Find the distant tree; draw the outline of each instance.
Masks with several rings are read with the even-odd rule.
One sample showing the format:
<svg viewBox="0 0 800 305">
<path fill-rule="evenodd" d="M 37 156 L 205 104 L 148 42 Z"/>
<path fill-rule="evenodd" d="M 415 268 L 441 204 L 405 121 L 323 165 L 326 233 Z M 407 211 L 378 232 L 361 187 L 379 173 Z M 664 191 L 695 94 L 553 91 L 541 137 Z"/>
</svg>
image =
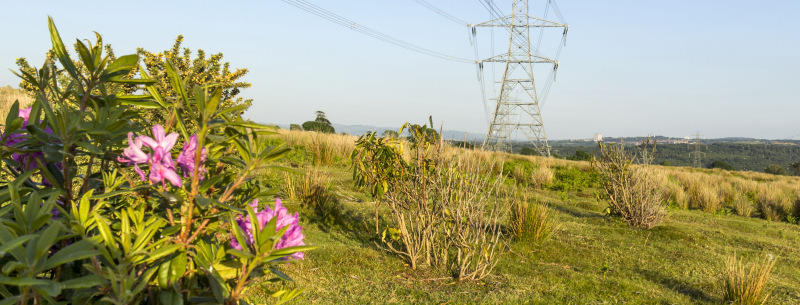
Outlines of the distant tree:
<svg viewBox="0 0 800 305">
<path fill-rule="evenodd" d="M 800 161 L 793 163 L 790 166 L 790 167 L 794 173 L 796 175 L 800 176 Z"/>
<path fill-rule="evenodd" d="M 302 126 L 303 130 L 308 131 L 313 131 L 325 133 L 335 133 L 335 129 L 332 126 L 321 123 L 314 121 L 308 121 L 302 124 Z"/>
<path fill-rule="evenodd" d="M 666 160 L 662 162 L 658 165 L 665 166 L 671 166 L 670 162 Z"/>
<path fill-rule="evenodd" d="M 732 166 L 726 162 L 719 160 L 715 160 L 715 161 L 708 165 L 707 168 L 711 169 L 718 168 L 726 170 L 735 171 L 736 169 Z"/>
<path fill-rule="evenodd" d="M 323 124 L 330 126 L 332 126 L 332 123 L 326 118 L 326 114 L 322 111 L 317 111 L 315 112 L 316 116 L 315 122 Z"/>
<path fill-rule="evenodd" d="M 591 161 L 593 157 L 594 156 L 582 150 L 577 150 L 574 155 L 568 158 L 568 160 L 579 161 Z"/>
<path fill-rule="evenodd" d="M 326 117 L 325 113 L 322 111 L 315 111 L 316 119 L 313 121 L 307 121 L 302 124 L 302 128 L 307 131 L 313 131 L 325 133 L 335 133 L 335 130 L 330 121 Z"/>
<path fill-rule="evenodd" d="M 789 175 L 789 174 L 784 167 L 778 164 L 771 164 L 771 165 L 766 168 L 765 168 L 764 172 L 769 174 L 778 175 Z"/>
<path fill-rule="evenodd" d="M 536 150 L 528 147 L 524 147 L 520 150 L 520 154 L 524 155 L 535 156 L 540 156 L 540 153 Z"/>
<path fill-rule="evenodd" d="M 551 152 L 551 156 L 554 158 L 561 159 L 565 159 L 565 158 L 557 153 L 553 152 L 552 154 Z"/>
<path fill-rule="evenodd" d="M 298 124 L 290 124 L 290 130 L 295 131 L 301 131 L 303 130 L 302 126 L 301 126 Z"/>
<path fill-rule="evenodd" d="M 399 136 L 398 132 L 393 130 L 385 130 L 382 134 L 383 137 L 388 138 L 398 138 Z"/>
</svg>

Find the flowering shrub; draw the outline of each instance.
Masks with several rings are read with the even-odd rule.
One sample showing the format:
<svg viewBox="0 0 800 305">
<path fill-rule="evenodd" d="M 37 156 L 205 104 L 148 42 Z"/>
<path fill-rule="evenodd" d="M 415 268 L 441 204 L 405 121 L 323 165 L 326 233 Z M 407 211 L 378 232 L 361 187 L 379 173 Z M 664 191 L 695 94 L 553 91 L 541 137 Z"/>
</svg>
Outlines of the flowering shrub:
<svg viewBox="0 0 800 305">
<path fill-rule="evenodd" d="M 226 107 L 221 88 L 201 84 L 188 89 L 170 61 L 164 61 L 173 96 L 163 96 L 146 70 L 138 66 L 138 54 L 115 58 L 103 53 L 103 42 L 98 34 L 95 45 L 78 41 L 75 46 L 80 60 L 72 60 L 51 19 L 49 23 L 54 59 L 37 70 L 22 70 L 18 75 L 36 92 L 36 101 L 26 110 L 15 103 L 6 117 L 0 153 L 7 187 L 0 189 L 0 303 L 5 304 L 157 304 L 250 304 L 246 293 L 252 281 L 265 275 L 276 277 L 269 282 L 282 283 L 292 280 L 279 269 L 289 261 L 305 258 L 304 253 L 314 248 L 304 244 L 298 214 L 292 215 L 277 201 L 274 209 L 257 210 L 257 198 L 273 195 L 259 188 L 258 173 L 285 154 L 289 149 L 267 145 L 259 135 L 272 133 L 266 126 L 244 121 L 239 114 L 245 107 Z M 296 298 L 302 290 L 279 285 L 270 294 L 280 302 Z M 164 120 L 141 126 L 141 115 L 153 110 L 171 114 Z M 190 135 L 186 123 L 191 123 L 196 133 Z M 126 91 L 112 91 L 124 87 Z"/>
<path fill-rule="evenodd" d="M 255 216 L 256 221 L 252 221 L 249 214 L 245 217 L 239 215 L 236 219 L 237 224 L 245 234 L 246 245 L 249 246 L 255 242 L 254 235 L 255 230 L 253 224 L 255 222 L 258 226 L 258 230 L 262 230 L 274 217 L 275 221 L 275 228 L 278 232 L 285 227 L 287 227 L 281 238 L 275 245 L 276 249 L 305 245 L 303 241 L 304 236 L 301 232 L 302 228 L 298 224 L 299 216 L 296 212 L 294 216 L 288 215 L 287 209 L 283 207 L 280 198 L 276 199 L 275 211 L 266 206 L 266 210 L 258 211 L 258 201 L 256 198 L 249 206 L 252 212 Z M 231 246 L 239 251 L 243 249 L 239 240 L 234 234 L 231 234 Z M 300 259 L 304 259 L 305 255 L 301 251 L 291 254 L 291 258 Z"/>
</svg>

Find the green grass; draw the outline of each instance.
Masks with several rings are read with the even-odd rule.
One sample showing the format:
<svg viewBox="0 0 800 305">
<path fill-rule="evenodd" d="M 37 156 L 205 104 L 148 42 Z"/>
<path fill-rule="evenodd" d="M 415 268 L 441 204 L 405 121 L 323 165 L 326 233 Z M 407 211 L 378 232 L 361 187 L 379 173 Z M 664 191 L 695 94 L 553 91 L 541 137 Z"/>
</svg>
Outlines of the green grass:
<svg viewBox="0 0 800 305">
<path fill-rule="evenodd" d="M 381 249 L 374 233 L 374 206 L 366 195 L 353 189 L 350 170 L 341 166 L 322 169 L 332 175 L 334 188 L 341 198 L 344 214 L 335 225 L 317 221 L 307 214 L 302 215 L 306 243 L 319 246 L 317 250 L 307 253 L 306 260 L 286 267 L 284 271 L 295 279 L 297 287 L 305 287 L 303 303 L 324 304 L 445 304 L 723 304 L 721 280 L 727 258 L 735 252 L 740 258 L 759 259 L 769 253 L 778 258 L 768 285 L 772 290 L 770 302 L 776 304 L 797 304 L 800 299 L 800 226 L 721 213 L 713 214 L 695 210 L 670 209 L 669 216 L 663 225 L 649 230 L 631 228 L 617 218 L 610 218 L 602 214 L 607 204 L 595 198 L 596 186 L 558 192 L 550 190 L 529 189 L 539 200 L 548 202 L 562 224 L 549 240 L 538 246 L 531 243 L 514 242 L 491 276 L 479 282 L 461 283 L 454 281 L 443 271 L 426 269 L 412 270 L 398 257 Z M 257 288 L 251 293 L 258 298 L 266 298 Z M 291 211 L 299 210 L 299 205 L 288 202 Z"/>
</svg>

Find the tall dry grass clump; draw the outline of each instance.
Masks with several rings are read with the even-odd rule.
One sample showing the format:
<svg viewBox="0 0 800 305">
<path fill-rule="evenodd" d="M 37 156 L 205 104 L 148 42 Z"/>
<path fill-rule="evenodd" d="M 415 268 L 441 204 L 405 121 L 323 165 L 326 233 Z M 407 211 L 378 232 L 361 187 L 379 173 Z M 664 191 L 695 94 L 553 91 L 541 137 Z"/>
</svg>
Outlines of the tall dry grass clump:
<svg viewBox="0 0 800 305">
<path fill-rule="evenodd" d="M 651 228 L 661 223 L 667 215 L 661 195 L 658 189 L 658 180 L 654 177 L 654 173 L 646 168 L 649 164 L 648 160 L 643 160 L 643 165 L 633 166 L 637 159 L 636 153 L 632 153 L 625 150 L 624 144 L 618 145 L 601 145 L 600 157 L 596 160 L 595 165 L 601 177 L 603 187 L 609 199 L 609 207 L 612 214 L 621 216 L 625 222 L 636 227 Z"/>
<path fill-rule="evenodd" d="M 734 212 L 738 215 L 746 217 L 750 217 L 753 213 L 755 211 L 755 207 L 752 201 L 745 195 L 740 193 L 736 193 L 733 198 L 732 203 L 733 209 L 734 207 Z"/>
<path fill-rule="evenodd" d="M 530 202 L 526 193 L 521 196 L 516 196 L 512 198 L 510 203 L 509 224 L 509 231 L 518 240 L 540 243 L 548 239 L 554 231 L 558 229 L 559 224 L 555 215 L 545 203 L 536 201 Z"/>
<path fill-rule="evenodd" d="M 739 305 L 746 305 L 765 304 L 769 296 L 767 288 L 767 283 L 772 269 L 775 263 L 775 259 L 770 254 L 760 263 L 756 262 L 752 263 L 749 267 L 744 265 L 734 254 L 727 262 L 725 272 L 723 276 L 723 296 L 726 301 Z"/>
<path fill-rule="evenodd" d="M 533 169 L 531 173 L 531 180 L 533 185 L 540 188 L 550 184 L 554 178 L 554 174 L 553 170 L 547 167 L 539 165 L 541 166 Z"/>
<path fill-rule="evenodd" d="M 33 104 L 34 99 L 27 95 L 21 90 L 12 88 L 9 86 L 4 87 L 0 87 L 0 114 L 3 114 L 3 118 L 8 113 L 12 105 L 15 101 L 19 101 L 19 108 L 22 109 L 28 107 L 32 102 Z"/>
<path fill-rule="evenodd" d="M 334 192 L 330 191 L 330 182 L 328 176 L 323 172 L 311 169 L 307 169 L 302 174 L 284 173 L 285 186 L 284 191 L 286 198 L 293 201 L 300 202 L 301 206 L 314 212 L 323 219 L 332 221 L 337 219 L 339 214 L 339 202 Z"/>
<path fill-rule="evenodd" d="M 698 172 L 687 173 L 689 172 L 675 173 L 676 179 L 682 184 L 688 196 L 690 207 L 700 209 L 707 212 L 714 212 L 720 209 L 722 205 L 716 186 L 709 183 L 709 174 Z"/>
<path fill-rule="evenodd" d="M 789 215 L 792 215 L 792 210 L 793 200 L 789 199 L 787 195 L 784 191 L 784 184 L 777 182 L 772 182 L 759 185 L 757 193 L 758 202 L 757 203 L 757 211 L 761 214 L 762 218 L 773 221 L 780 221 L 784 219 Z"/>
<path fill-rule="evenodd" d="M 289 145 L 297 145 L 305 147 L 311 156 L 314 165 L 331 166 L 338 162 L 342 162 L 347 159 L 355 147 L 354 143 L 357 138 L 351 135 L 335 134 L 327 134 L 318 132 L 291 130 L 280 130 L 280 134 Z"/>
</svg>

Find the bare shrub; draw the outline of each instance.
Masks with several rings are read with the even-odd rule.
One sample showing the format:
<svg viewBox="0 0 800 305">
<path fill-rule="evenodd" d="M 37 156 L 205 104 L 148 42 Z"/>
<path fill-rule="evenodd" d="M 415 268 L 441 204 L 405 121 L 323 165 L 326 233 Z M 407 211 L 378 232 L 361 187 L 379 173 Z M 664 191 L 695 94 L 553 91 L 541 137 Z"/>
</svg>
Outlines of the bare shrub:
<svg viewBox="0 0 800 305">
<path fill-rule="evenodd" d="M 397 169 L 384 177 L 387 184 L 382 200 L 390 208 L 389 228 L 383 231 L 382 239 L 388 250 L 405 258 L 413 269 L 423 266 L 445 267 L 457 280 L 479 280 L 489 275 L 499 261 L 499 257 L 506 247 L 500 225 L 504 213 L 496 199 L 489 199 L 503 181 L 502 175 L 492 176 L 493 169 L 473 160 L 460 157 L 440 140 L 430 136 L 425 127 L 416 126 L 415 138 L 410 145 L 410 154 L 407 162 L 402 158 L 394 158 L 383 166 Z M 361 145 L 355 155 L 368 154 L 373 151 L 381 151 L 388 148 L 381 142 L 374 145 Z M 360 165 L 354 170 L 361 171 Z"/>
<path fill-rule="evenodd" d="M 767 285 L 771 271 L 775 263 L 775 259 L 769 254 L 761 263 L 755 262 L 746 267 L 734 254 L 727 262 L 727 268 L 723 276 L 723 296 L 725 300 L 734 304 L 748 305 L 765 304 L 769 296 Z"/>
<path fill-rule="evenodd" d="M 604 190 L 608 196 L 611 213 L 622 217 L 624 221 L 635 227 L 650 228 L 660 224 L 667 215 L 658 188 L 657 181 L 653 176 L 653 172 L 646 170 L 651 157 L 642 158 L 643 165 L 636 166 L 632 164 L 637 161 L 636 153 L 632 153 L 625 150 L 624 144 L 616 145 L 601 145 L 601 151 L 595 165 L 601 176 Z"/>
<path fill-rule="evenodd" d="M 536 201 L 532 202 L 528 200 L 527 193 L 520 197 L 513 198 L 510 204 L 509 223 L 510 232 L 517 240 L 530 241 L 536 243 L 540 243 L 548 239 L 555 230 L 557 230 L 559 223 L 553 212 L 548 208 L 547 204 Z"/>
</svg>

